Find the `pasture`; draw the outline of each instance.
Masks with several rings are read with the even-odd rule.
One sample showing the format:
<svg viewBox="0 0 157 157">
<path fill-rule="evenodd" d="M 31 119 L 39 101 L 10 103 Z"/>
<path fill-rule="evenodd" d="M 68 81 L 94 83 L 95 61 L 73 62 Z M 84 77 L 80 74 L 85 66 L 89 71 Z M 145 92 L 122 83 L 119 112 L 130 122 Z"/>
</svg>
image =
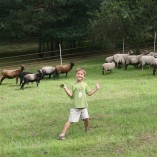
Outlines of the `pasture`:
<svg viewBox="0 0 157 157">
<path fill-rule="evenodd" d="M 86 60 L 77 60 L 73 69 L 69 73 L 67 78 L 61 75 L 60 79 L 50 80 L 46 78 L 40 82 L 38 89 L 35 83 L 26 85 L 24 90 L 20 90 L 20 86 L 15 84 L 15 79 L 5 79 L 0 87 L 0 156 L 4 157 L 85 157 L 140 157 L 157 156 L 157 77 L 152 76 L 152 70 L 147 68 L 143 70 L 134 69 L 132 66 L 128 66 L 128 70 L 120 69 L 115 69 L 113 72 L 106 75 L 102 75 L 101 66 L 104 61 L 104 57 L 96 57 Z M 99 82 L 101 87 L 95 94 L 88 98 L 89 108 L 89 112 L 91 119 L 90 124 L 91 132 L 87 134 L 84 130 L 84 126 L 82 121 L 71 126 L 68 132 L 65 140 L 61 141 L 57 140 L 57 138 L 68 118 L 70 106 L 70 100 L 64 91 L 58 86 L 62 83 L 64 83 L 69 87 L 71 83 L 75 81 L 75 71 L 77 67 L 82 67 L 86 69 L 87 73 L 85 80 L 89 85 L 91 89 L 95 87 L 95 83 Z M 35 71 L 40 65 L 31 66 L 31 70 Z"/>
</svg>

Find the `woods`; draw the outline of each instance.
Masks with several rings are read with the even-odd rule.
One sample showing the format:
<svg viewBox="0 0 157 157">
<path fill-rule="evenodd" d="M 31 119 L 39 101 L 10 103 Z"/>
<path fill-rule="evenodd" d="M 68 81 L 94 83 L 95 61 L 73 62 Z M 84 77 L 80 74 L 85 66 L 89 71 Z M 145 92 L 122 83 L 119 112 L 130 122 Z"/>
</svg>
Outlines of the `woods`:
<svg viewBox="0 0 157 157">
<path fill-rule="evenodd" d="M 140 1 L 132 0 L 87 0 L 41 0 L 37 1 L 33 0 L 15 0 L 11 1 L 7 0 L 0 0 L 0 39 L 1 43 L 8 42 L 16 40 L 36 38 L 38 39 L 38 52 L 40 52 L 40 57 L 43 57 L 42 52 L 47 51 L 52 51 L 58 48 L 58 44 L 61 43 L 64 48 L 73 48 L 79 46 L 83 46 L 86 40 L 90 41 L 94 44 L 104 48 L 113 48 L 118 46 L 124 38 L 128 47 L 133 48 L 138 52 L 139 45 L 148 41 L 153 41 L 153 36 L 157 29 L 157 2 L 153 0 L 138 0 Z"/>
</svg>

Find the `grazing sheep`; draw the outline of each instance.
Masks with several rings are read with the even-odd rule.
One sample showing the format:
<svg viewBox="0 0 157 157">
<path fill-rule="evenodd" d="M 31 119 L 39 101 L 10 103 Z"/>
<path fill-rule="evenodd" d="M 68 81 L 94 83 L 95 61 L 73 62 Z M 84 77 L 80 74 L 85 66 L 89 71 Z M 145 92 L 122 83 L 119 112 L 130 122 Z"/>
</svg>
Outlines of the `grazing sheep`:
<svg viewBox="0 0 157 157">
<path fill-rule="evenodd" d="M 153 57 L 157 58 L 157 52 L 150 52 L 146 55 L 151 56 L 155 56 Z"/>
<path fill-rule="evenodd" d="M 104 63 L 102 66 L 102 73 L 104 76 L 104 71 L 108 72 L 106 71 L 112 71 L 115 67 L 115 63 L 113 62 L 111 63 Z"/>
<path fill-rule="evenodd" d="M 144 55 L 142 54 L 140 55 L 132 55 L 128 56 L 125 60 L 125 70 L 126 70 L 128 65 L 132 65 L 137 66 L 140 64 L 140 58 Z"/>
<path fill-rule="evenodd" d="M 2 76 L 0 83 L 1 86 L 2 81 L 6 78 L 11 79 L 16 78 L 16 85 L 18 82 L 18 75 L 25 69 L 24 64 L 23 66 L 22 64 L 20 69 L 8 70 L 4 70 L 1 72 Z"/>
<path fill-rule="evenodd" d="M 58 79 L 59 78 L 59 74 L 67 73 L 66 74 L 66 78 L 68 73 L 73 67 L 74 65 L 74 63 L 68 63 L 70 64 L 59 65 L 55 66 L 55 77 L 56 75 Z"/>
<path fill-rule="evenodd" d="M 24 85 L 27 83 L 28 84 L 30 82 L 36 82 L 38 88 L 38 84 L 39 84 L 41 79 L 43 78 L 43 74 L 41 70 L 36 71 L 39 73 L 29 74 L 25 75 L 22 82 L 21 89 L 24 89 Z"/>
<path fill-rule="evenodd" d="M 157 68 L 157 58 L 155 58 L 155 63 L 153 67 L 153 75 L 155 76 Z"/>
<path fill-rule="evenodd" d="M 107 63 L 110 63 L 114 61 L 114 57 L 112 56 L 107 57 L 105 60 Z"/>
<path fill-rule="evenodd" d="M 20 84 L 21 86 L 24 76 L 28 74 L 33 74 L 30 72 L 21 72 L 18 76 L 19 79 L 20 77 Z"/>
<path fill-rule="evenodd" d="M 43 79 L 45 75 L 49 75 L 49 79 L 50 79 L 52 74 L 54 75 L 55 73 L 55 68 L 56 67 L 46 66 L 41 69 L 43 73 Z"/>
<path fill-rule="evenodd" d="M 155 60 L 154 56 L 150 56 L 144 55 L 146 56 L 142 56 L 140 59 L 140 64 L 142 68 L 143 71 L 143 67 L 146 65 L 149 65 L 154 66 L 156 61 Z"/>
<path fill-rule="evenodd" d="M 120 68 L 121 63 L 123 65 L 125 65 L 125 59 L 130 55 L 128 54 L 116 54 L 112 57 L 114 57 L 114 62 L 116 63 L 116 67 Z"/>
</svg>

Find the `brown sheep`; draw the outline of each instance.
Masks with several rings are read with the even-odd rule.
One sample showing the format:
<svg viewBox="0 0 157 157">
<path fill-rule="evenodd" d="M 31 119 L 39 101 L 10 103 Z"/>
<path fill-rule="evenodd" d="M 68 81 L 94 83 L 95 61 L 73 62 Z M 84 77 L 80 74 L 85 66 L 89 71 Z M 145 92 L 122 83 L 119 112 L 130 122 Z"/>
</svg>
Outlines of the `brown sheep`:
<svg viewBox="0 0 157 157">
<path fill-rule="evenodd" d="M 68 63 L 70 64 L 59 65 L 55 66 L 55 74 L 57 77 L 58 78 L 59 78 L 59 74 L 67 73 L 66 74 L 66 78 L 68 73 L 73 67 L 74 65 L 74 63 Z"/>
<path fill-rule="evenodd" d="M 2 82 L 5 78 L 11 79 L 16 78 L 16 85 L 18 82 L 18 75 L 25 69 L 24 64 L 23 66 L 22 64 L 20 69 L 8 70 L 2 70 L 1 75 L 2 73 L 2 79 L 1 77 L 0 86 Z"/>
</svg>

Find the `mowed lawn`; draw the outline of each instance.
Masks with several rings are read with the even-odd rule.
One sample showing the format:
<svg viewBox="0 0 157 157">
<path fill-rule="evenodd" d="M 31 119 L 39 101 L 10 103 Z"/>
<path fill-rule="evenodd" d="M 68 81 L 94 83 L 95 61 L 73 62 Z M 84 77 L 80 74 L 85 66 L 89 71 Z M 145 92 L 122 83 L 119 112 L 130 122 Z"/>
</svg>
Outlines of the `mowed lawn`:
<svg viewBox="0 0 157 157">
<path fill-rule="evenodd" d="M 152 76 L 152 70 L 148 68 L 144 70 L 134 69 L 131 65 L 126 72 L 124 68 L 120 69 L 116 69 L 111 73 L 102 76 L 101 66 L 104 61 L 104 58 L 95 58 L 87 60 L 77 60 L 76 64 L 66 79 L 62 74 L 60 79 L 56 80 L 46 78 L 40 82 L 38 89 L 35 83 L 26 85 L 24 90 L 20 90 L 20 86 L 15 84 L 15 79 L 10 80 L 8 79 L 4 80 L 0 88 L 0 157 L 83 157 L 149 157 L 147 156 L 156 157 L 157 155 L 157 77 Z M 71 126 L 64 141 L 57 140 L 57 138 L 68 118 L 70 106 L 70 99 L 59 85 L 64 82 L 69 87 L 75 80 L 75 71 L 77 67 L 82 67 L 86 69 L 87 73 L 85 80 L 89 85 L 91 89 L 95 87 L 95 83 L 99 81 L 101 88 L 95 94 L 88 98 L 89 107 L 91 132 L 87 134 L 84 130 L 84 126 L 82 121 Z M 35 66 L 31 68 L 37 69 Z"/>
</svg>

